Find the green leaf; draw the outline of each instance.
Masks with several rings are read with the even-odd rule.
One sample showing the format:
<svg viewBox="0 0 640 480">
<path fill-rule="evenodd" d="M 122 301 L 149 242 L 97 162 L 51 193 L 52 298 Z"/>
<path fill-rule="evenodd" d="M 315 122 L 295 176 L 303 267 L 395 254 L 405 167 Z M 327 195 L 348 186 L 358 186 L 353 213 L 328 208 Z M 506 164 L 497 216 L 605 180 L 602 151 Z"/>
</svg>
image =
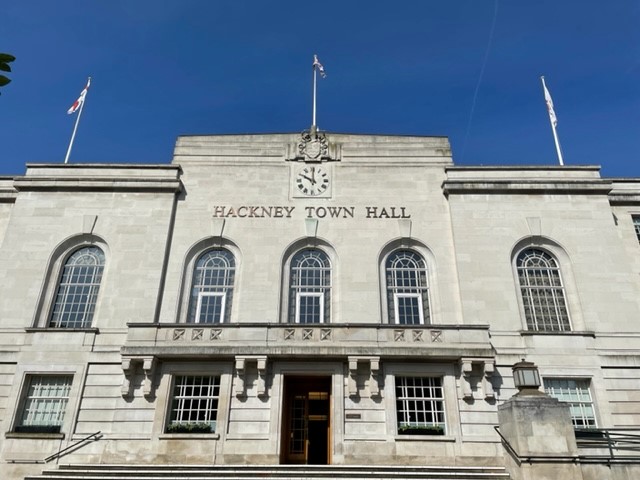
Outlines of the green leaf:
<svg viewBox="0 0 640 480">
<path fill-rule="evenodd" d="M 12 55 L 4 53 L 0 53 L 0 62 L 3 63 L 8 63 L 13 62 L 16 58 Z"/>
<path fill-rule="evenodd" d="M 11 69 L 9 65 L 5 63 L 0 62 L 0 71 L 11 72 Z"/>
<path fill-rule="evenodd" d="M 0 87 L 2 87 L 6 85 L 11 82 L 11 79 L 10 79 L 3 75 L 0 75 Z"/>
</svg>

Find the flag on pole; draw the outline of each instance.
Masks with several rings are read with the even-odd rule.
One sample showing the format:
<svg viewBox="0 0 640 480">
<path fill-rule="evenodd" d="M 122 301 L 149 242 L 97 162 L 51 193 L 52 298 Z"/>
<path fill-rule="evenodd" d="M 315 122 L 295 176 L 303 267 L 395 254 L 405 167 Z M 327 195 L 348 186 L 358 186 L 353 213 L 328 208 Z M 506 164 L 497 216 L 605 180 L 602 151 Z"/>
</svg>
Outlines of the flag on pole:
<svg viewBox="0 0 640 480">
<path fill-rule="evenodd" d="M 542 77 L 543 88 L 544 90 L 544 95 L 547 106 L 550 119 L 553 126 L 556 127 L 558 122 L 557 123 L 557 118 L 555 113 L 552 99 L 544 81 L 544 77 Z"/>
<path fill-rule="evenodd" d="M 322 77 L 322 78 L 326 78 L 326 74 L 323 66 L 318 59 L 317 55 L 314 55 L 313 67 L 318 70 L 318 71 Z"/>
<path fill-rule="evenodd" d="M 82 91 L 79 97 L 78 98 L 68 110 L 67 112 L 68 114 L 72 114 L 76 112 L 82 105 L 85 100 L 86 95 L 90 85 L 90 78 L 88 78 L 87 84 L 86 86 Z"/>
</svg>

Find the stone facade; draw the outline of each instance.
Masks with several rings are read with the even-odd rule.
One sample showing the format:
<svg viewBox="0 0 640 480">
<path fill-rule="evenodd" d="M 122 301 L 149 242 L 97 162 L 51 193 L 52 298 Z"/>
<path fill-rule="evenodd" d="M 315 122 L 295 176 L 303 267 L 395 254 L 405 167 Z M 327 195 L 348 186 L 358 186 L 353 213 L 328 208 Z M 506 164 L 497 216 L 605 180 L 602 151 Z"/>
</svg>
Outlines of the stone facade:
<svg viewBox="0 0 640 480">
<path fill-rule="evenodd" d="M 504 450 L 493 427 L 498 424 L 498 406 L 515 394 L 511 366 L 523 358 L 536 363 L 547 383 L 582 389 L 581 420 L 602 428 L 637 427 L 640 423 L 640 249 L 632 217 L 640 212 L 640 180 L 601 178 L 597 166 L 454 167 L 447 138 L 331 134 L 306 140 L 295 134 L 180 136 L 171 165 L 28 165 L 25 177 L 0 178 L 0 273 L 4 282 L 0 302 L 0 461 L 10 465 L 11 479 L 41 468 L 33 463 L 99 430 L 102 437 L 63 457 L 65 463 L 163 463 L 504 464 Z M 93 312 L 81 314 L 80 324 L 68 323 L 73 306 L 53 319 L 71 254 L 95 246 L 105 255 Z M 518 264 L 522 252 L 536 252 L 553 262 L 561 284 L 530 301 L 523 292 Z M 178 403 L 177 381 L 215 381 L 215 415 L 206 417 L 210 432 L 170 430 L 171 423 L 203 424 L 203 404 Z M 206 252 L 223 252 L 234 261 L 231 286 L 194 289 L 194 273 Z M 61 420 L 32 420 L 25 410 L 54 409 L 36 405 L 37 396 L 49 399 L 57 394 L 35 389 L 34 384 L 48 385 L 52 378 L 65 384 Z M 305 289 L 292 286 L 298 252 L 320 252 L 326 266 Z M 423 261 L 403 289 L 388 287 L 390 277 L 407 274 L 389 270 L 389 260 L 396 253 Z M 56 424 L 55 432 L 39 428 L 48 422 Z M 420 277 L 422 291 L 410 282 Z M 88 301 L 79 294 L 75 304 Z"/>
</svg>

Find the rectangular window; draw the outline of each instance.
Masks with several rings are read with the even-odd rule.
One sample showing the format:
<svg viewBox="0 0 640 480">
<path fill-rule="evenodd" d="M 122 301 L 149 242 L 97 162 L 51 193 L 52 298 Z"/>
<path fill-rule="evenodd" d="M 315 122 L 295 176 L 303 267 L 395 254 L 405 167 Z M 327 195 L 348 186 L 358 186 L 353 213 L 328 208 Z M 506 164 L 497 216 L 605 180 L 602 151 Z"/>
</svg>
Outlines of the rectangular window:
<svg viewBox="0 0 640 480">
<path fill-rule="evenodd" d="M 196 323 L 220 323 L 224 317 L 225 313 L 225 308 L 226 292 L 207 292 L 201 291 L 198 295 L 196 318 Z"/>
<path fill-rule="evenodd" d="M 220 376 L 175 376 L 167 432 L 172 433 L 212 433 L 216 431 L 216 425 L 220 384 Z"/>
<path fill-rule="evenodd" d="M 395 318 L 397 323 L 403 325 L 418 325 L 424 323 L 423 312 L 423 303 L 421 293 L 394 293 L 394 300 Z"/>
<path fill-rule="evenodd" d="M 312 324 L 323 323 L 324 319 L 324 292 L 298 292 L 296 298 L 296 323 L 307 324 Z"/>
<path fill-rule="evenodd" d="M 398 434 L 413 435 L 445 435 L 445 418 L 443 380 L 439 377 L 396 377 L 396 402 Z"/>
<path fill-rule="evenodd" d="M 633 215 L 632 218 L 636 236 L 639 242 L 640 242 L 640 215 Z"/>
<path fill-rule="evenodd" d="M 15 432 L 46 433 L 59 433 L 64 419 L 73 377 L 72 375 L 28 375 L 26 385 L 26 389 L 22 409 L 15 427 Z"/>
<path fill-rule="evenodd" d="M 591 428 L 596 427 L 596 423 L 593 403 L 590 392 L 590 380 L 584 379 L 544 378 L 544 387 L 547 394 L 561 401 L 569 404 L 573 424 L 575 428 Z"/>
</svg>

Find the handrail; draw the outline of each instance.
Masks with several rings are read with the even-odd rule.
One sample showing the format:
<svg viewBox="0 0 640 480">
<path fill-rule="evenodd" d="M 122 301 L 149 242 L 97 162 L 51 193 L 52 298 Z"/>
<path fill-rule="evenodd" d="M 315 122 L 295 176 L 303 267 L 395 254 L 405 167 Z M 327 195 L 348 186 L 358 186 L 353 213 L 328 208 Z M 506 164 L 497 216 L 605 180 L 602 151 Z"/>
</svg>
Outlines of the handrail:
<svg viewBox="0 0 640 480">
<path fill-rule="evenodd" d="M 640 435 L 628 433 L 617 433 L 622 432 L 638 431 L 638 429 L 592 429 L 576 430 L 577 436 L 576 443 L 579 448 L 605 448 L 609 449 L 609 455 L 573 455 L 569 456 L 541 455 L 520 455 L 500 431 L 498 426 L 494 426 L 494 430 L 498 433 L 505 448 L 514 459 L 519 467 L 523 462 L 532 463 L 606 463 L 606 464 L 627 462 L 636 464 L 640 463 L 640 455 L 616 455 L 615 451 L 635 451 L 640 452 Z"/>
<path fill-rule="evenodd" d="M 91 434 L 87 436 L 73 444 L 66 447 L 51 455 L 50 455 L 43 460 L 44 463 L 47 463 L 54 459 L 61 457 L 65 452 L 72 451 L 78 448 L 83 443 L 94 437 L 95 437 L 95 440 L 99 440 L 102 436 L 101 431 L 96 432 Z"/>
</svg>

